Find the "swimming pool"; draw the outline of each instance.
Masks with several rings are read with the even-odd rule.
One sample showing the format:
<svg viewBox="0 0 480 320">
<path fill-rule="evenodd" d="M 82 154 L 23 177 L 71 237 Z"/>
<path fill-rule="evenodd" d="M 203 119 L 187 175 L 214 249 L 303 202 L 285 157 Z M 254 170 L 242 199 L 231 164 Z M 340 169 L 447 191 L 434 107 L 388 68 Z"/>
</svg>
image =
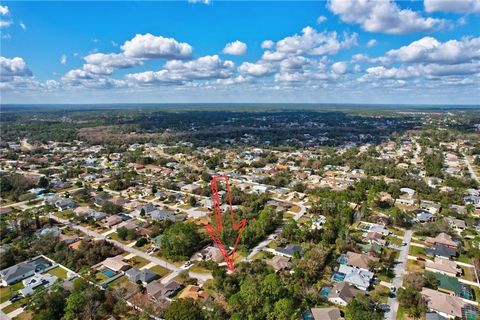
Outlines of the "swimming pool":
<svg viewBox="0 0 480 320">
<path fill-rule="evenodd" d="M 332 280 L 337 281 L 335 282 L 340 282 L 344 280 L 345 278 L 345 274 L 340 273 L 336 273 L 332 276 Z"/>
<path fill-rule="evenodd" d="M 323 287 L 320 292 L 320 295 L 323 296 L 327 297 L 328 296 L 330 292 L 330 288 L 328 287 Z"/>
<path fill-rule="evenodd" d="M 340 256 L 337 260 L 338 263 L 344 265 L 346 265 L 348 261 L 348 259 L 345 255 L 341 255 L 343 256 Z"/>
<path fill-rule="evenodd" d="M 109 278 L 114 276 L 116 273 L 114 271 L 107 268 L 105 268 L 102 272 L 105 276 L 109 277 Z"/>
</svg>

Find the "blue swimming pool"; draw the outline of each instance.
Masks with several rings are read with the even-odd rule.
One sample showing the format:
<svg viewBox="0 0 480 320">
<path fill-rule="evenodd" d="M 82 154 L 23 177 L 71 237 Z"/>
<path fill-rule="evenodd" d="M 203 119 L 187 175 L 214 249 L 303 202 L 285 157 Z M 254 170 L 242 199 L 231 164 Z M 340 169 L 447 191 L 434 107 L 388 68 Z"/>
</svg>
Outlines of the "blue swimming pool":
<svg viewBox="0 0 480 320">
<path fill-rule="evenodd" d="M 337 262 L 343 265 L 346 265 L 348 261 L 348 258 L 345 256 L 344 255 L 340 256 L 337 260 Z"/>
<path fill-rule="evenodd" d="M 113 271 L 107 268 L 103 270 L 102 273 L 108 277 L 109 277 L 109 278 L 114 276 L 116 273 Z"/>
<path fill-rule="evenodd" d="M 303 320 L 314 320 L 313 314 L 312 314 L 310 310 L 308 310 L 304 312 L 303 315 Z"/>
<path fill-rule="evenodd" d="M 320 295 L 323 296 L 327 297 L 328 296 L 330 292 L 330 288 L 328 287 L 323 287 L 320 292 Z"/>
<path fill-rule="evenodd" d="M 336 273 L 332 276 L 332 280 L 337 281 L 335 282 L 340 282 L 344 280 L 345 278 L 345 274 L 340 273 Z"/>
</svg>

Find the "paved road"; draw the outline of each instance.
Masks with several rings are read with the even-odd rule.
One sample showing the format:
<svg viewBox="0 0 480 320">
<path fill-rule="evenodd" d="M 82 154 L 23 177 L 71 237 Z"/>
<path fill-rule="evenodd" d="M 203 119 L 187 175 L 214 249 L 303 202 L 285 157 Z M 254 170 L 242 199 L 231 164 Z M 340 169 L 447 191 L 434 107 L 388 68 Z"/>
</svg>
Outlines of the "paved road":
<svg viewBox="0 0 480 320">
<path fill-rule="evenodd" d="M 166 268 L 172 271 L 175 275 L 172 279 L 180 273 L 181 269 L 175 265 L 157 257 L 151 256 L 144 252 L 112 239 L 108 239 L 105 235 L 98 233 L 80 225 L 74 224 L 73 223 L 72 227 L 92 237 L 106 240 L 108 242 L 125 251 L 136 255 L 156 264 Z M 196 279 L 202 283 L 212 278 L 211 274 L 206 274 L 193 272 L 189 272 L 189 276 Z M 61 223 L 68 223 L 69 221 L 60 218 L 50 213 L 49 217 Z"/>
<path fill-rule="evenodd" d="M 471 177 L 479 183 L 480 183 L 480 179 L 479 178 L 476 174 L 469 160 L 465 154 L 463 154 L 464 157 L 467 164 L 468 169 L 470 173 Z"/>
<path fill-rule="evenodd" d="M 402 247 L 394 269 L 395 275 L 393 282 L 393 286 L 397 289 L 401 287 L 403 283 L 403 279 L 405 272 L 406 263 L 408 255 L 411 240 L 412 236 L 412 230 L 406 230 L 403 240 L 406 244 L 406 245 Z M 385 314 L 385 320 L 396 320 L 397 316 L 398 306 L 399 306 L 398 302 L 396 298 L 391 298 L 389 297 L 387 302 L 390 307 L 390 311 Z"/>
</svg>

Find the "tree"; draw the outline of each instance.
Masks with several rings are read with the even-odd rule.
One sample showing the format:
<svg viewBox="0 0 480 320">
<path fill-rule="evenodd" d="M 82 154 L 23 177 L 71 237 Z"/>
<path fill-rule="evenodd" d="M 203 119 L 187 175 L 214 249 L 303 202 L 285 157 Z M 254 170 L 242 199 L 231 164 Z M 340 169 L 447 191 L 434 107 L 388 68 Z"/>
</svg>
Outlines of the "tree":
<svg viewBox="0 0 480 320">
<path fill-rule="evenodd" d="M 383 319 L 383 314 L 380 312 L 375 310 L 374 303 L 369 297 L 365 296 L 356 296 L 348 305 L 346 309 L 346 315 L 345 320 L 379 320 Z"/>
<path fill-rule="evenodd" d="M 268 318 L 274 320 L 290 320 L 297 319 L 294 304 L 292 299 L 290 298 L 283 298 L 279 300 L 274 304 L 274 309 L 272 313 L 270 313 Z"/>
<path fill-rule="evenodd" d="M 164 253 L 167 257 L 178 259 L 183 258 L 188 259 L 201 244 L 201 238 L 194 224 L 190 222 L 185 223 L 176 223 L 172 225 L 166 229 L 161 240 L 161 246 Z"/>
<path fill-rule="evenodd" d="M 425 302 L 418 289 L 409 285 L 404 288 L 399 288 L 397 294 L 397 299 L 399 303 L 406 311 L 409 315 L 415 319 L 419 319 L 425 310 Z"/>
<path fill-rule="evenodd" d="M 168 308 L 165 313 L 165 320 L 203 320 L 204 318 L 200 307 L 197 302 L 192 299 L 177 299 L 172 302 Z"/>
<path fill-rule="evenodd" d="M 128 234 L 128 229 L 124 227 L 122 227 L 117 229 L 117 233 L 119 237 L 121 240 L 125 240 L 127 238 Z"/>
<path fill-rule="evenodd" d="M 43 176 L 39 179 L 38 183 L 38 187 L 43 188 L 48 188 L 49 184 L 49 183 L 48 179 L 44 176 Z"/>
<path fill-rule="evenodd" d="M 145 237 L 141 237 L 143 238 L 138 239 L 135 244 L 136 247 L 141 247 L 145 245 L 145 243 L 146 245 L 148 241 Z"/>
<path fill-rule="evenodd" d="M 95 286 L 91 284 L 81 277 L 75 280 L 72 292 L 68 298 L 65 309 L 65 313 L 61 320 L 84 320 L 99 319 L 103 318 L 102 306 L 105 299 L 104 292 Z"/>
<path fill-rule="evenodd" d="M 190 206 L 195 207 L 195 206 L 197 203 L 197 201 L 195 197 L 194 196 L 190 196 L 189 198 L 189 202 Z"/>
<path fill-rule="evenodd" d="M 55 286 L 48 290 L 37 290 L 31 297 L 28 301 L 27 308 L 29 310 L 34 314 L 34 318 L 40 320 L 59 320 L 62 318 L 66 304 L 66 298 L 68 294 L 65 289 L 60 286 Z"/>
</svg>

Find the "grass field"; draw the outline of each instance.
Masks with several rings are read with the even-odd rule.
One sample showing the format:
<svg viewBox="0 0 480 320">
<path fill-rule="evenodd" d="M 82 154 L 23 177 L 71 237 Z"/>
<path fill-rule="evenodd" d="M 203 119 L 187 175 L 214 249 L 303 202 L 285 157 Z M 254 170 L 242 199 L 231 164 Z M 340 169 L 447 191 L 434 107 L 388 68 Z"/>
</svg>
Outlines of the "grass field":
<svg viewBox="0 0 480 320">
<path fill-rule="evenodd" d="M 418 256 L 425 256 L 426 254 L 424 248 L 414 246 L 410 246 L 409 253 L 409 255 Z"/>
<path fill-rule="evenodd" d="M 67 271 L 64 269 L 60 267 L 56 267 L 56 268 L 49 270 L 48 273 L 53 275 L 62 280 L 65 280 L 67 277 Z"/>
<path fill-rule="evenodd" d="M 163 277 L 169 274 L 170 272 L 169 270 L 159 265 L 156 265 L 149 269 L 150 270 L 158 274 L 159 274 L 160 277 Z"/>
<path fill-rule="evenodd" d="M 17 294 L 18 290 L 23 289 L 24 286 L 23 286 L 22 282 L 18 282 L 18 283 L 5 287 L 0 287 L 0 303 L 2 303 L 6 301 L 11 297 L 16 294 Z"/>
<path fill-rule="evenodd" d="M 424 262 L 413 260 L 407 260 L 406 268 L 408 272 L 423 272 L 425 264 Z"/>
<path fill-rule="evenodd" d="M 147 259 L 137 256 L 134 257 L 128 260 L 134 267 L 139 268 L 140 268 L 148 264 L 150 262 Z"/>
</svg>

